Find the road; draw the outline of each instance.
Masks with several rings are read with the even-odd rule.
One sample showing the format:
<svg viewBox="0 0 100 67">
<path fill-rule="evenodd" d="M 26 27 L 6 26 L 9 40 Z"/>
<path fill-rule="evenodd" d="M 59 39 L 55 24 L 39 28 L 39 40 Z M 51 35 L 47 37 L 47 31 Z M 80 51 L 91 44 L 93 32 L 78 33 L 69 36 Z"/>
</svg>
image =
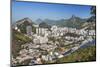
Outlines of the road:
<svg viewBox="0 0 100 67">
<path fill-rule="evenodd" d="M 83 48 L 81 47 L 85 46 L 90 43 L 94 42 L 96 40 L 92 40 L 88 39 L 88 40 L 83 41 L 81 45 L 77 47 L 74 47 L 70 49 L 63 53 L 64 56 L 67 56 L 74 52 L 80 48 Z M 90 46 L 90 45 L 89 44 L 89 46 Z"/>
</svg>

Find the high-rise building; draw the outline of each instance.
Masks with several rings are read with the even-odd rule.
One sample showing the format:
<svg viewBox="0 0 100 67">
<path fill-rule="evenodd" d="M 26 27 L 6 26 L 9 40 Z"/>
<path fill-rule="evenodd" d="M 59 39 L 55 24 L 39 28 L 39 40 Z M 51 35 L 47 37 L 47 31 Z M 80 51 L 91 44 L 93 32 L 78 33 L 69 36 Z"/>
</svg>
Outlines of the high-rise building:
<svg viewBox="0 0 100 67">
<path fill-rule="evenodd" d="M 29 35 L 30 37 L 33 33 L 32 32 L 32 27 L 31 26 L 27 26 L 26 29 L 28 37 Z"/>
</svg>

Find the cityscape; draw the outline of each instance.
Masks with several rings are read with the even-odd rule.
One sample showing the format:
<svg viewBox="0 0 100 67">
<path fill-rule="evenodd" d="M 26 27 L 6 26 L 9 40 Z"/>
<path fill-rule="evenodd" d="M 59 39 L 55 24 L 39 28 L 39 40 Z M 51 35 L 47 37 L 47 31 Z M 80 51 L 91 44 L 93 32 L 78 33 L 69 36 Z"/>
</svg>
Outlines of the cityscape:
<svg viewBox="0 0 100 67">
<path fill-rule="evenodd" d="M 69 18 L 65 18 L 61 17 L 59 20 L 59 18 L 53 19 L 48 17 L 52 15 L 47 14 L 50 15 L 48 16 L 44 16 L 47 17 L 45 20 L 42 16 L 41 18 L 39 17 L 35 19 L 33 19 L 28 16 L 21 17 L 21 19 L 16 19 L 16 21 L 14 22 L 15 19 L 13 19 L 15 15 L 15 13 L 12 17 L 12 29 L 11 27 L 12 34 L 12 38 L 11 55 L 12 53 L 11 60 L 12 66 L 20 66 L 29 65 L 29 66 L 33 65 L 50 64 L 68 63 L 71 62 L 81 62 L 96 61 L 96 12 L 95 14 L 96 9 L 95 6 L 90 6 L 84 5 L 86 8 L 87 9 L 85 13 L 84 11 L 84 16 L 86 12 L 90 15 L 84 18 L 83 18 L 81 14 L 80 16 L 73 13 L 71 15 Z M 27 3 L 29 4 L 38 5 L 38 3 Z M 63 5 L 65 9 L 66 8 L 67 9 L 68 6 L 70 6 L 72 5 L 68 5 L 67 7 L 65 7 L 66 5 Z M 51 4 L 44 3 L 42 3 L 49 6 Z M 60 4 L 55 4 L 58 6 L 63 6 Z M 73 5 L 73 6 L 80 7 L 82 6 Z M 73 12 L 70 7 L 69 10 Z M 25 2 L 19 2 L 20 4 Z M 11 10 L 13 12 L 15 8 Z M 34 15 L 34 10 L 33 13 L 32 15 Z M 43 9 L 44 13 L 47 13 L 44 11 Z M 47 7 L 49 11 L 49 9 L 47 6 L 46 9 Z M 88 9 L 89 11 L 89 12 L 87 11 Z M 67 16 L 67 15 L 68 14 L 64 15 Z M 55 7 L 54 4 L 53 6 Z M 42 13 L 41 16 L 43 15 Z M 41 4 L 40 2 L 39 4 Z M 61 10 L 60 12 L 62 12 Z M 59 16 L 61 16 L 60 14 Z M 54 17 L 53 15 L 52 17 Z M 88 7 L 90 8 L 87 8 Z M 41 11 L 41 8 L 40 9 Z M 64 19 L 61 19 L 62 18 Z"/>
</svg>

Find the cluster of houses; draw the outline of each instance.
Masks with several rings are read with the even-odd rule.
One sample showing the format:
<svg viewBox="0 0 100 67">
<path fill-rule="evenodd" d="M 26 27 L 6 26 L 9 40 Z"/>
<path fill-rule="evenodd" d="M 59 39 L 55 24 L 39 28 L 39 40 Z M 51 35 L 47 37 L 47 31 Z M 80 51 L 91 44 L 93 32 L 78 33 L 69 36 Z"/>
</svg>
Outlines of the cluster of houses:
<svg viewBox="0 0 100 67">
<path fill-rule="evenodd" d="M 36 27 L 36 34 L 40 35 L 49 36 L 50 36 L 50 35 L 55 37 L 62 36 L 67 33 L 73 33 L 79 35 L 95 35 L 95 30 L 91 30 L 79 29 L 74 28 L 62 27 L 57 27 L 55 24 L 54 27 L 53 25 L 49 31 L 48 28 L 40 28 L 38 27 L 40 26 Z"/>
<path fill-rule="evenodd" d="M 28 25 L 26 28 L 27 36 L 31 36 L 33 40 L 33 41 L 32 43 L 28 43 L 24 44 L 20 47 L 24 48 L 20 50 L 22 51 L 19 52 L 19 56 L 15 58 L 17 59 L 16 60 L 20 63 L 28 59 L 33 59 L 35 64 L 42 64 L 42 61 L 40 60 L 48 61 L 52 61 L 57 58 L 61 58 L 65 56 L 64 55 L 58 52 L 52 52 L 54 49 L 58 47 L 56 44 L 57 43 L 51 42 L 50 42 L 48 37 L 55 37 L 53 38 L 63 37 L 64 35 L 64 39 L 65 39 L 67 43 L 68 43 L 72 42 L 71 43 L 79 41 L 84 41 L 86 36 L 86 38 L 91 38 L 93 38 L 91 37 L 97 35 L 95 34 L 95 30 L 91 30 L 79 29 L 73 28 L 63 27 L 59 27 L 55 25 L 50 28 L 51 29 L 38 27 L 40 26 L 38 25 L 34 25 L 36 24 L 32 25 L 36 28 L 36 33 L 33 33 L 32 30 L 32 26 Z M 77 36 L 73 37 L 73 36 L 66 35 L 67 33 L 74 34 L 78 35 L 78 38 Z M 43 55 L 42 53 L 42 50 L 45 51 L 46 51 L 50 54 Z M 21 32 L 20 29 L 16 26 L 13 28 L 19 32 Z M 13 61 L 15 64 L 15 60 L 14 62 L 15 59 L 13 57 Z M 33 62 L 29 64 L 31 64 L 34 62 L 32 61 Z M 39 50 L 40 48 L 41 50 L 41 51 Z M 65 50 L 64 52 L 66 52 Z M 35 61 L 34 59 L 35 57 Z M 58 43 L 59 45 L 59 42 Z"/>
</svg>

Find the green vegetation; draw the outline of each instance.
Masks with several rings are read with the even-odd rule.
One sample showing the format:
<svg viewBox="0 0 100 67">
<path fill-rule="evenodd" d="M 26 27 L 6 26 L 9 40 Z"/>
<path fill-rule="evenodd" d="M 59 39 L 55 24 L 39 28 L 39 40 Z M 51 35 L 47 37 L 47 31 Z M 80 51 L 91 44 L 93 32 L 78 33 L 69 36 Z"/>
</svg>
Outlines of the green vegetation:
<svg viewBox="0 0 100 67">
<path fill-rule="evenodd" d="M 36 29 L 33 25 L 32 28 L 32 32 L 36 33 Z"/>
<path fill-rule="evenodd" d="M 68 36 L 77 37 L 81 36 L 80 35 L 72 33 L 67 33 L 63 35 L 63 37 Z"/>
<path fill-rule="evenodd" d="M 25 22 L 19 25 L 17 25 L 19 29 L 20 29 L 22 33 L 26 34 L 26 28 L 29 24 L 31 27 L 32 23 L 27 22 L 29 21 L 23 21 Z"/>
<path fill-rule="evenodd" d="M 15 58 L 17 56 L 19 51 L 21 50 L 21 45 L 27 43 L 32 42 L 32 39 L 31 39 L 23 34 L 19 32 L 15 31 L 17 30 L 12 30 L 12 53 Z"/>
<path fill-rule="evenodd" d="M 48 37 L 49 41 L 51 41 L 55 42 L 56 40 L 56 38 L 54 37 Z"/>
<path fill-rule="evenodd" d="M 96 7 L 94 6 L 91 7 L 91 12 L 92 16 L 96 17 Z"/>
<path fill-rule="evenodd" d="M 96 7 L 94 6 L 92 6 L 90 10 L 91 10 L 90 15 L 91 13 L 91 17 L 86 21 L 91 22 L 96 22 Z"/>
<path fill-rule="evenodd" d="M 83 19 L 74 15 L 71 15 L 73 16 L 67 19 L 54 20 L 52 20 L 48 19 L 44 20 L 44 22 L 52 26 L 52 25 L 56 25 L 62 27 L 66 27 L 79 28 L 80 30 L 81 26 L 82 24 L 83 26 L 84 22 L 86 22 L 87 19 Z"/>
<path fill-rule="evenodd" d="M 91 47 L 83 48 L 80 49 L 68 56 L 58 59 L 55 63 L 59 63 L 70 62 L 82 62 L 86 61 L 84 62 L 89 61 L 95 61 L 96 59 L 96 47 L 94 46 L 89 46 Z"/>
<path fill-rule="evenodd" d="M 52 27 L 45 22 L 43 22 L 39 24 L 39 27 L 44 28 L 48 28 Z"/>
<path fill-rule="evenodd" d="M 66 20 L 62 20 L 59 24 L 59 26 L 66 27 L 70 27 L 80 29 L 84 22 L 86 22 L 86 19 L 83 19 L 79 17 L 72 15 L 72 17 Z"/>
<path fill-rule="evenodd" d="M 26 43 L 31 41 L 31 39 L 26 36 L 25 36 L 21 34 L 16 34 L 15 36 L 18 41 L 22 42 L 22 44 Z"/>
</svg>

